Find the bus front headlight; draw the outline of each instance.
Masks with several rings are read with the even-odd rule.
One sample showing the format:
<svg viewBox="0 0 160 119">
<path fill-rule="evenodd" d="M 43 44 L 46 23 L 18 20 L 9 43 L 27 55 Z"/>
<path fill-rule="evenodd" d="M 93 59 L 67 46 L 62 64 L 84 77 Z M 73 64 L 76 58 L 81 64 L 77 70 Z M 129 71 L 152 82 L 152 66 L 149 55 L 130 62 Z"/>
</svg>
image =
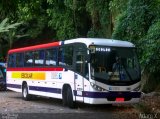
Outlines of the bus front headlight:
<svg viewBox="0 0 160 119">
<path fill-rule="evenodd" d="M 137 87 L 132 90 L 134 91 L 139 91 L 141 89 L 141 85 L 138 85 Z"/>
<path fill-rule="evenodd" d="M 96 90 L 100 91 L 104 91 L 106 90 L 101 87 L 91 82 L 90 81 L 91 86 Z"/>
</svg>

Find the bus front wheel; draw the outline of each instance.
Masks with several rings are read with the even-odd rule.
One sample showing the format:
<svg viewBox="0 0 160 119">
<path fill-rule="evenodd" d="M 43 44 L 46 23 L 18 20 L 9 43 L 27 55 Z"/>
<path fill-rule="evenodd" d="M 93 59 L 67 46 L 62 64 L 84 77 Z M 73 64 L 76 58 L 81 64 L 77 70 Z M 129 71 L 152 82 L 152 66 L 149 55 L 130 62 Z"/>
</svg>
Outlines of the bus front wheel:
<svg viewBox="0 0 160 119">
<path fill-rule="evenodd" d="M 71 87 L 67 88 L 67 103 L 68 107 L 72 108 L 76 107 L 75 106 L 73 99 L 73 96 L 71 88 L 69 88 Z"/>
<path fill-rule="evenodd" d="M 63 91 L 62 94 L 62 96 L 63 100 L 62 98 L 63 104 L 64 106 L 68 106 L 70 108 L 74 108 L 75 106 L 75 104 L 73 100 L 73 96 L 72 91 L 70 87 L 71 86 L 66 86 Z"/>
<path fill-rule="evenodd" d="M 28 92 L 28 88 L 27 84 L 24 84 L 22 88 L 22 96 L 24 100 L 29 101 L 31 97 Z"/>
</svg>

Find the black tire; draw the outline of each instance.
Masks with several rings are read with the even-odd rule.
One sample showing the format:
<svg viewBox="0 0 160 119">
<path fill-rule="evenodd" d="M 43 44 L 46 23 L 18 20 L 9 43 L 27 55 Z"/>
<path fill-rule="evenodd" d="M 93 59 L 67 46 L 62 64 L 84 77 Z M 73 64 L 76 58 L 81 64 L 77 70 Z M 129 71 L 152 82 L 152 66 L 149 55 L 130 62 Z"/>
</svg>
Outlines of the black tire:
<svg viewBox="0 0 160 119">
<path fill-rule="evenodd" d="M 22 96 L 25 101 L 29 101 L 31 98 L 31 94 L 30 96 L 28 92 L 28 88 L 27 84 L 24 84 L 22 88 Z"/>
<path fill-rule="evenodd" d="M 67 95 L 66 97 L 67 93 L 65 89 L 62 93 L 62 100 L 63 106 L 67 106 Z"/>
<path fill-rule="evenodd" d="M 73 96 L 72 91 L 70 87 L 68 87 L 67 90 L 66 96 L 67 106 L 70 108 L 75 108 L 75 104 L 73 100 Z"/>
</svg>

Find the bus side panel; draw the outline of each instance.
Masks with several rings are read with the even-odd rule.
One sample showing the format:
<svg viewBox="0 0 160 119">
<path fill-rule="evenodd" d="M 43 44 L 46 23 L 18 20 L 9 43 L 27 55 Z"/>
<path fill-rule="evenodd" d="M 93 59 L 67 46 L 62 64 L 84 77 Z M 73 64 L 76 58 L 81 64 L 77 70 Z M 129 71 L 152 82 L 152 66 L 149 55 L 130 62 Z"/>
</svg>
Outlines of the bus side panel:
<svg viewBox="0 0 160 119">
<path fill-rule="evenodd" d="M 13 71 L 11 72 L 12 71 L 7 71 L 7 79 L 6 77 L 7 85 L 7 89 L 18 92 L 22 92 L 22 87 L 21 89 L 22 81 L 22 80 L 17 79 L 13 79 L 12 76 Z"/>
<path fill-rule="evenodd" d="M 69 84 L 73 91 L 74 87 L 74 74 L 73 72 L 68 70 L 69 71 L 45 71 L 41 73 L 45 73 L 45 80 L 28 80 L 27 83 L 29 87 L 29 93 L 34 95 L 38 95 L 48 97 L 50 97 L 62 99 L 62 89 L 64 84 Z"/>
<path fill-rule="evenodd" d="M 56 80 L 57 83 L 57 89 L 61 89 L 61 94 L 58 94 L 58 98 L 61 98 L 62 100 L 62 92 L 64 84 L 68 84 L 71 88 L 72 90 L 72 94 L 74 94 L 73 91 L 75 89 L 74 80 L 74 72 L 69 70 L 65 70 L 67 71 L 59 72 L 58 76 L 59 75 L 60 76 L 56 79 L 55 78 L 51 80 Z M 75 99 L 74 96 L 73 99 Z"/>
<path fill-rule="evenodd" d="M 31 81 L 28 81 L 29 89 L 29 93 L 33 95 L 45 96 L 46 97 L 61 98 L 63 96 L 59 97 L 58 96 L 58 94 L 61 94 L 61 89 L 58 89 L 57 86 L 57 79 L 54 79 L 55 74 L 60 74 L 63 72 L 59 71 L 37 71 L 37 73 L 45 74 L 45 75 L 44 79 L 39 80 L 37 79 L 34 80 L 33 78 Z M 35 73 L 34 71 L 33 73 Z"/>
</svg>

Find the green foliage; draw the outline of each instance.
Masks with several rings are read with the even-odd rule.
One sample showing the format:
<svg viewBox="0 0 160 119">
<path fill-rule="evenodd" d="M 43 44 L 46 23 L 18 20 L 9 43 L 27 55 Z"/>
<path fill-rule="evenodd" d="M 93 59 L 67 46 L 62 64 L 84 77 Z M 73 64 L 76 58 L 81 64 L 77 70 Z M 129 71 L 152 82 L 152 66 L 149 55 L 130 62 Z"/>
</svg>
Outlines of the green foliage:
<svg viewBox="0 0 160 119">
<path fill-rule="evenodd" d="M 129 0 L 127 7 L 125 11 L 118 15 L 114 32 L 112 33 L 113 38 L 127 40 L 132 42 L 135 43 L 138 48 L 138 52 L 142 68 L 143 71 L 146 71 L 150 73 L 149 77 L 146 84 L 143 90 L 147 92 L 152 91 L 156 89 L 160 86 L 159 77 L 160 77 L 159 73 L 160 69 L 160 1 L 158 0 Z"/>
<path fill-rule="evenodd" d="M 60 39 L 65 39 L 72 38 L 74 37 L 76 33 L 75 34 L 74 24 L 72 10 L 66 6 L 65 5 L 63 1 L 52 0 L 54 1 L 52 3 L 50 0 L 49 4 L 53 7 L 47 9 L 47 12 L 50 18 L 49 22 L 49 26 L 50 26 L 56 30 L 57 34 L 57 38 Z"/>
<path fill-rule="evenodd" d="M 11 45 L 12 41 L 11 39 L 7 37 L 4 41 L 4 35 L 5 37 L 7 36 L 3 34 L 6 33 L 10 33 L 10 31 L 12 31 L 16 29 L 20 24 L 23 24 L 21 23 L 12 23 L 12 24 L 8 22 L 9 20 L 10 19 L 6 18 L 0 23 L 0 56 L 4 56 L 4 52 L 6 51 L 3 52 L 4 49 L 3 48 L 7 47 L 5 45 L 1 45 L 5 43 L 3 42 L 9 42 L 9 45 Z"/>
<path fill-rule="evenodd" d="M 156 0 L 140 0 L 142 1 L 136 0 L 130 0 L 128 4 L 127 10 L 118 16 L 117 22 L 114 33 L 113 34 L 113 38 L 129 40 L 136 44 L 137 46 L 140 50 L 139 50 L 141 54 L 140 55 L 141 61 L 143 65 L 145 67 L 144 65 L 148 65 L 148 63 L 152 65 L 151 66 L 153 71 L 158 70 L 152 67 L 153 66 L 158 67 L 156 66 L 160 63 L 156 63 L 154 62 L 159 56 L 159 52 L 158 54 L 159 47 L 158 30 L 159 22 L 155 24 L 154 20 L 155 21 L 158 18 L 159 12 L 156 11 L 159 9 L 159 4 L 156 4 Z M 153 64 L 148 62 L 153 61 L 153 63 Z M 152 60 L 151 58 L 152 56 Z"/>
<path fill-rule="evenodd" d="M 144 36 L 145 36 L 148 30 L 150 25 L 151 25 L 151 22 L 154 17 L 154 15 L 151 7 L 149 6 L 151 5 L 153 1 L 151 0 L 140 0 L 142 1 L 136 0 L 130 0 L 128 4 L 127 10 L 122 14 L 119 16 L 117 24 L 115 30 L 113 34 L 113 38 L 117 38 L 118 37 L 122 39 L 129 40 L 137 44 L 138 46 L 138 40 L 139 40 Z"/>
<path fill-rule="evenodd" d="M 18 2 L 20 0 L 0 0 L 0 19 L 8 18 L 12 18 L 12 20 L 15 19 L 14 17 L 16 13 Z"/>
<path fill-rule="evenodd" d="M 8 32 L 10 29 L 14 29 L 22 23 L 17 23 L 9 24 L 8 22 L 8 18 L 5 18 L 0 24 L 0 33 L 4 32 Z"/>
<path fill-rule="evenodd" d="M 143 44 L 143 48 L 142 46 L 143 51 L 142 60 L 142 64 L 146 66 L 147 69 L 151 72 L 153 72 L 160 71 L 160 18 L 159 20 L 152 24 L 149 29 L 146 36 L 143 39 L 141 44 Z"/>
<path fill-rule="evenodd" d="M 126 11 L 124 12 L 117 17 L 116 25 L 114 29 L 114 31 L 112 35 L 113 38 L 118 39 L 126 39 L 127 41 L 128 38 L 126 34 L 126 29 L 128 26 L 127 22 L 125 21 L 127 21 L 126 16 L 127 18 L 127 12 Z"/>
<path fill-rule="evenodd" d="M 112 17 L 114 18 L 115 21 L 116 16 L 117 16 L 123 13 L 127 8 L 128 0 L 112 0 L 109 4 L 109 9 L 110 9 L 112 13 Z"/>
<path fill-rule="evenodd" d="M 90 30 L 88 32 L 88 37 L 107 37 L 109 38 L 111 34 L 111 29 L 112 29 L 111 27 L 112 23 L 111 18 L 111 14 L 109 8 L 109 6 L 110 0 L 103 0 L 99 1 L 95 0 L 87 0 L 86 8 L 89 13 L 90 13 L 92 22 L 92 26 Z"/>
<path fill-rule="evenodd" d="M 31 38 L 35 38 L 37 37 L 41 34 L 43 34 L 44 29 L 50 28 L 54 31 L 53 36 L 54 34 L 53 38 L 60 39 L 68 39 L 78 37 L 84 37 L 88 36 L 99 37 L 110 37 L 111 35 L 112 30 L 111 25 L 111 14 L 109 8 L 109 4 L 111 0 L 103 0 L 99 1 L 95 0 L 87 0 L 89 1 L 84 0 L 78 1 L 80 0 L 46 0 L 32 0 L 28 1 L 20 0 L 16 0 L 14 8 L 14 19 L 16 19 L 19 23 L 19 21 L 23 21 L 24 22 L 23 27 L 23 32 L 24 34 L 28 34 Z M 7 1 L 7 5 L 9 4 Z"/>
<path fill-rule="evenodd" d="M 160 83 L 159 76 L 160 76 L 158 71 L 153 72 L 151 73 L 150 71 L 149 75 L 150 74 L 148 78 L 148 79 L 143 87 L 142 91 L 146 93 L 152 92 L 155 91 L 160 91 Z"/>
<path fill-rule="evenodd" d="M 23 21 L 25 23 L 23 27 L 25 28 L 25 34 L 29 34 L 31 36 L 29 37 L 35 38 L 40 34 L 41 34 L 43 30 L 47 25 L 48 24 L 47 20 L 48 16 L 47 15 L 45 5 L 48 4 L 43 1 L 45 0 L 35 0 L 27 1 L 23 1 L 19 0 L 22 2 L 18 4 L 18 8 L 17 13 L 18 19 L 19 21 Z"/>
<path fill-rule="evenodd" d="M 88 32 L 88 28 L 90 25 L 88 17 L 88 13 L 87 13 L 85 8 L 86 2 L 86 0 L 79 1 L 77 0 L 65 0 L 63 1 L 51 0 L 46 1 L 48 2 L 49 6 L 47 10 L 48 15 L 50 19 L 49 20 L 48 25 L 56 30 L 56 37 L 59 39 L 68 39 L 78 37 L 86 36 L 87 32 Z"/>
</svg>

